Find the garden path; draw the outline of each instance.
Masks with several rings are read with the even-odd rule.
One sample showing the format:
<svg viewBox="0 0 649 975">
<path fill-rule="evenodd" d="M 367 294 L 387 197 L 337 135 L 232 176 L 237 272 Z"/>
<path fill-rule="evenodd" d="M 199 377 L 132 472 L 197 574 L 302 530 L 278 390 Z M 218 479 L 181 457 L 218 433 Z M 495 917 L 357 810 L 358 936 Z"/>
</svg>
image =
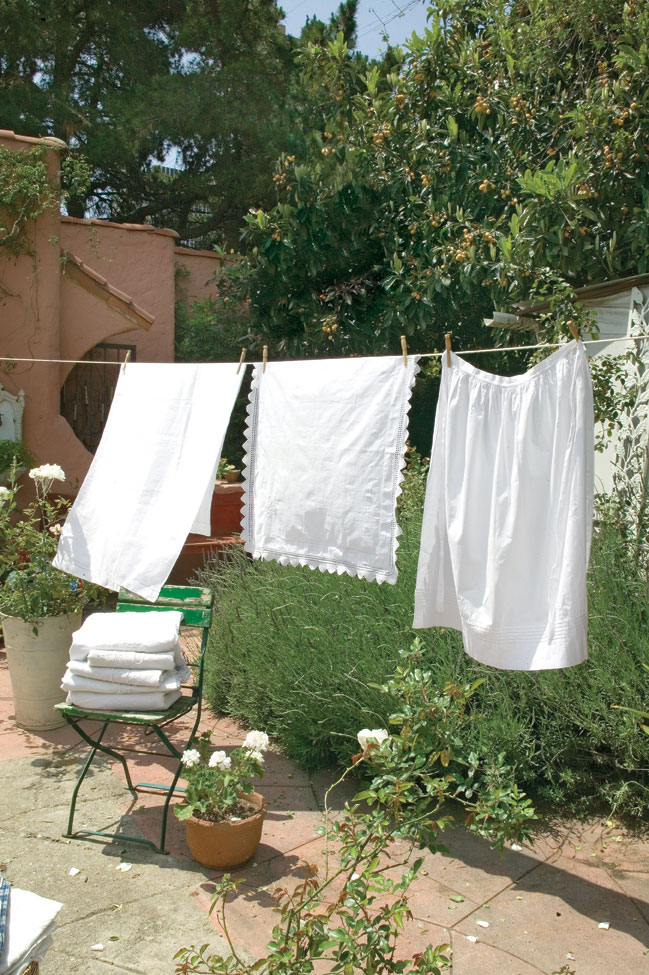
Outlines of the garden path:
<svg viewBox="0 0 649 975">
<path fill-rule="evenodd" d="M 459 826 L 444 833 L 449 854 L 428 854 L 412 888 L 412 917 L 400 941 L 399 953 L 403 958 L 429 944 L 450 943 L 453 951 L 452 975 L 569 975 L 634 975 L 649 970 L 649 840 L 630 834 L 611 820 L 585 823 L 545 823 L 539 828 L 534 846 L 507 850 L 503 857 Z M 217 951 L 224 944 L 207 914 L 217 874 L 194 863 L 186 847 L 182 826 L 172 815 L 169 822 L 168 856 L 117 842 L 63 839 L 69 801 L 84 751 L 69 728 L 37 735 L 15 729 L 6 660 L 0 652 L 0 788 L 4 797 L 0 850 L 0 865 L 11 882 L 64 902 L 54 945 L 41 966 L 42 975 L 121 973 L 173 975 L 173 953 L 182 946 L 210 942 Z M 253 861 L 233 874 L 242 884 L 229 906 L 230 930 L 237 947 L 255 957 L 261 954 L 276 918 L 272 908 L 272 890 L 303 877 L 306 861 L 324 869 L 323 841 L 317 834 L 324 793 L 333 778 L 326 772 L 308 775 L 276 752 L 267 753 L 266 774 L 261 787 L 269 807 L 261 845 Z M 83 785 L 77 814 L 79 824 L 134 823 L 144 836 L 155 840 L 159 827 L 160 798 L 141 794 L 134 804 L 126 800 L 119 768 L 105 761 Z M 228 750 L 241 742 L 246 730 L 234 720 L 206 715 L 203 724 L 214 729 L 214 745 Z M 134 756 L 135 774 L 150 781 L 168 773 L 168 761 Z M 331 796 L 333 814 L 354 791 L 347 788 Z M 133 864 L 126 872 L 114 868 L 123 861 Z"/>
</svg>

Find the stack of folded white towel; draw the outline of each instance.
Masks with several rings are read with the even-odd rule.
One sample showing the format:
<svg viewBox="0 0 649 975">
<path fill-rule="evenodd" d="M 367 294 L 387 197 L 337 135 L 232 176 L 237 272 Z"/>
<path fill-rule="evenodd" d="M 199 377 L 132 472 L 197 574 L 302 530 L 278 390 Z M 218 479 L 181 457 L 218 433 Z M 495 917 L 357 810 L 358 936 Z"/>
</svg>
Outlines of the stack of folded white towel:
<svg viewBox="0 0 649 975">
<path fill-rule="evenodd" d="M 179 644 L 179 636 L 182 614 L 177 611 L 150 612 L 98 613 L 88 617 L 79 630 L 74 633 L 68 666 L 61 687 L 68 692 L 67 703 L 91 710 L 114 710 L 151 711 L 166 710 L 181 694 L 181 685 L 191 676 Z"/>
<path fill-rule="evenodd" d="M 40 961 L 52 942 L 52 934 L 57 922 L 56 917 L 63 905 L 56 901 L 45 898 L 28 891 L 13 887 L 10 889 L 4 943 L 0 951 L 0 975 L 22 975 L 26 967 L 33 961 Z"/>
</svg>

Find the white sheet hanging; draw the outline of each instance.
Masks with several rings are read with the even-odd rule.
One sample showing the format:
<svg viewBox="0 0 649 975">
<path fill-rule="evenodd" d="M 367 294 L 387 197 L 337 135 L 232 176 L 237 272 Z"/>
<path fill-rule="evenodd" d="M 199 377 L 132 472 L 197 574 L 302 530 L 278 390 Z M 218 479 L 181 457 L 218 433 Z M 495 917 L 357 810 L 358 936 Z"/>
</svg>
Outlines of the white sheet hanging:
<svg viewBox="0 0 649 975">
<path fill-rule="evenodd" d="M 405 367 L 402 356 L 267 363 L 266 371 L 255 365 L 249 407 L 244 478 L 243 529 L 244 548 L 255 557 L 393 583 L 397 578 L 396 555 L 398 530 L 395 507 L 401 484 L 407 435 L 410 396 L 418 368 L 416 356 L 409 356 Z"/>
<path fill-rule="evenodd" d="M 213 478 L 229 419 L 244 373 L 231 364 L 132 364 L 128 364 L 120 375 L 104 433 L 87 476 L 66 520 L 53 564 L 59 569 L 116 591 L 123 587 L 153 602 L 171 571 L 190 530 L 209 534 L 209 502 L 213 486 Z"/>
<path fill-rule="evenodd" d="M 462 630 L 466 652 L 480 662 L 505 669 L 532 670 L 568 667 L 587 658 L 586 574 L 591 538 L 593 503 L 593 412 L 592 389 L 584 343 L 572 341 L 522 375 L 510 377 L 495 376 L 477 369 L 453 353 L 450 369 L 442 357 L 442 375 L 426 495 L 415 599 L 414 627 L 449 626 Z"/>
</svg>

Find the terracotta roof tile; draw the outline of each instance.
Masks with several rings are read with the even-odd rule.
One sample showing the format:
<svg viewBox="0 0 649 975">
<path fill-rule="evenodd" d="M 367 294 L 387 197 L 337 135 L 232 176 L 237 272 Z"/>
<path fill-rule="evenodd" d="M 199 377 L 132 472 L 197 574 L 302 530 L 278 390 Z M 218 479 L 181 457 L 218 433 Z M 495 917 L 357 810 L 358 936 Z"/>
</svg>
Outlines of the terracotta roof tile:
<svg viewBox="0 0 649 975">
<path fill-rule="evenodd" d="M 66 262 L 75 266 L 78 270 L 105 290 L 107 295 L 128 306 L 129 310 L 147 323 L 144 327 L 150 327 L 156 317 L 137 304 L 132 297 L 112 285 L 98 272 L 86 264 L 76 255 L 64 249 L 62 254 Z"/>
<path fill-rule="evenodd" d="M 61 216 L 61 222 L 83 225 L 112 228 L 123 230 L 131 230 L 152 233 L 170 237 L 177 239 L 179 236 L 177 232 L 169 229 L 161 228 L 146 224 L 125 223 L 121 223 L 93 218 L 79 218 L 68 216 Z"/>
</svg>

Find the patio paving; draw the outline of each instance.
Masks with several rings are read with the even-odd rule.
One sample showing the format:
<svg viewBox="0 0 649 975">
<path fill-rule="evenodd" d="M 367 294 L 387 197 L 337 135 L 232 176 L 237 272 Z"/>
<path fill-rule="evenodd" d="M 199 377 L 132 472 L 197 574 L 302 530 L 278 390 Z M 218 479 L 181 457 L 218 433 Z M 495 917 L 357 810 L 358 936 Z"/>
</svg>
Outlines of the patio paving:
<svg viewBox="0 0 649 975">
<path fill-rule="evenodd" d="M 507 851 L 503 857 L 460 827 L 447 830 L 442 838 L 450 853 L 424 854 L 424 864 L 411 889 L 412 921 L 406 926 L 398 948 L 402 958 L 430 944 L 450 943 L 453 954 L 452 975 L 568 975 L 636 975 L 649 969 L 649 837 L 630 835 L 610 820 L 539 825 L 534 847 Z M 6 660 L 0 652 L 0 787 L 5 798 L 0 836 L 0 867 L 11 882 L 64 902 L 54 942 L 41 967 L 41 975 L 120 973 L 173 975 L 173 955 L 182 945 L 210 943 L 217 952 L 225 945 L 207 912 L 218 873 L 202 868 L 188 854 L 182 824 L 170 815 L 167 857 L 144 847 L 96 838 L 73 841 L 64 839 L 69 801 L 86 748 L 69 728 L 36 735 L 15 728 Z M 229 904 L 229 927 L 237 947 L 249 957 L 260 957 L 277 916 L 273 910 L 272 890 L 303 879 L 309 862 L 324 871 L 323 839 L 318 835 L 324 792 L 332 778 L 325 771 L 309 776 L 278 753 L 268 752 L 262 789 L 269 806 L 261 845 L 253 861 L 232 874 L 242 882 Z M 121 766 L 108 761 L 97 762 L 81 789 L 75 824 L 109 829 L 118 824 L 146 838 L 157 839 L 161 798 L 141 793 L 134 802 L 124 790 Z M 203 725 L 214 729 L 213 744 L 227 750 L 241 742 L 246 730 L 234 720 L 205 715 Z M 168 759 L 131 756 L 134 780 L 162 781 L 170 774 Z M 333 816 L 355 789 L 348 785 L 332 797 Z M 188 722 L 178 721 L 177 738 L 184 742 Z M 114 729 L 110 735 L 126 739 L 133 733 Z M 123 860 L 133 865 L 128 871 L 115 870 Z M 393 854 L 397 859 L 407 848 L 395 844 Z M 81 871 L 71 878 L 71 866 Z"/>
</svg>

